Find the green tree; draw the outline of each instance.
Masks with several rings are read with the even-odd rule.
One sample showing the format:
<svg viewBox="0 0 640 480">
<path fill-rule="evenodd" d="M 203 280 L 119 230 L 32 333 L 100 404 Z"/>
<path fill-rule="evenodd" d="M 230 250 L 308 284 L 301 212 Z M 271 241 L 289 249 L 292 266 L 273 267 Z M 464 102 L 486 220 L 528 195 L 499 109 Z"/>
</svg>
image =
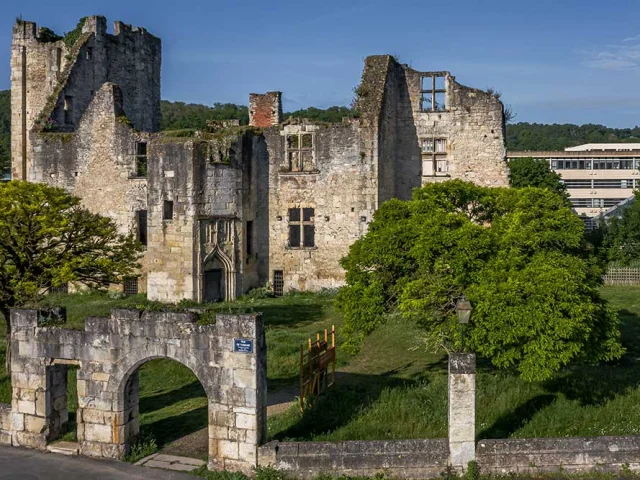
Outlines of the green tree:
<svg viewBox="0 0 640 480">
<path fill-rule="evenodd" d="M 34 183 L 12 181 L 0 185 L 0 312 L 4 316 L 7 328 L 7 336 L 11 334 L 10 309 L 37 301 L 52 288 L 67 282 L 77 282 L 92 287 L 101 287 L 120 282 L 123 277 L 134 274 L 142 247 L 133 237 L 120 235 L 114 222 L 110 219 L 90 212 L 80 205 L 80 199 L 72 196 L 61 189 Z M 11 359 L 7 354 L 7 366 Z"/>
<path fill-rule="evenodd" d="M 548 379 L 564 366 L 578 360 L 598 361 L 618 358 L 623 354 L 616 315 L 599 295 L 602 271 L 584 249 L 583 223 L 569 208 L 562 197 L 546 189 L 528 187 L 520 189 L 487 188 L 460 181 L 449 181 L 415 190 L 411 201 L 389 200 L 376 213 L 367 234 L 352 245 L 342 264 L 346 271 L 347 286 L 339 292 L 337 303 L 345 316 L 345 329 L 353 346 L 393 313 L 412 319 L 424 327 L 429 345 L 452 351 L 470 349 L 487 358 L 498 368 L 515 368 L 523 379 L 530 381 Z M 463 333 L 455 315 L 455 302 L 464 294 L 471 300 L 474 310 L 471 323 Z"/>
<path fill-rule="evenodd" d="M 590 232 L 589 239 L 594 246 L 599 257 L 606 262 L 618 262 L 624 265 L 628 265 L 633 262 L 640 260 L 640 192 L 635 190 L 634 194 L 635 198 L 630 204 L 622 207 L 622 214 L 618 217 L 613 217 L 607 220 L 601 218 L 596 229 Z"/>
<path fill-rule="evenodd" d="M 565 185 L 562 183 L 560 175 L 550 169 L 547 161 L 541 160 L 537 160 L 529 157 L 527 158 L 516 158 L 511 160 L 508 165 L 510 172 L 509 177 L 511 186 L 515 188 L 532 187 L 545 188 L 564 196 L 568 198 Z"/>
</svg>

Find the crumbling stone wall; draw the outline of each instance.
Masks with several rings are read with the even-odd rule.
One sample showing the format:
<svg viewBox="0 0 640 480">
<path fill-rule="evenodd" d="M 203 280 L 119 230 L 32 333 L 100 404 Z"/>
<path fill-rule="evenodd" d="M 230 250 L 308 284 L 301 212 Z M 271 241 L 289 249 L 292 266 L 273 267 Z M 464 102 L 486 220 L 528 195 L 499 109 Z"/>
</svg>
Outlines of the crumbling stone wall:
<svg viewBox="0 0 640 480">
<path fill-rule="evenodd" d="M 137 230 L 136 211 L 147 210 L 147 178 L 137 176 L 136 168 L 135 147 L 136 142 L 150 140 L 150 134 L 138 133 L 131 128 L 123 108 L 121 89 L 115 84 L 105 83 L 94 96 L 75 132 L 30 132 L 33 164 L 31 172 L 32 178 L 36 181 L 63 188 L 82 199 L 83 205 L 92 211 L 111 218 L 117 223 L 121 234 L 128 234 Z M 147 260 L 143 258 L 139 290 L 146 291 Z"/>
<path fill-rule="evenodd" d="M 12 89 L 12 175 L 14 179 L 27 179 L 31 181 L 42 181 L 40 177 L 31 173 L 32 163 L 31 132 L 44 130 L 70 132 L 74 130 L 97 92 L 105 82 L 114 82 L 122 87 L 122 104 L 130 121 L 138 130 L 153 132 L 159 128 L 160 116 L 160 75 L 161 47 L 160 40 L 141 28 L 134 28 L 115 21 L 113 36 L 106 33 L 106 18 L 99 16 L 85 18 L 76 41 L 68 44 L 64 40 L 48 41 L 33 22 L 18 21 L 13 28 L 11 69 Z M 68 113 L 64 111 L 67 97 L 72 99 Z"/>
<path fill-rule="evenodd" d="M 192 370 L 204 388 L 209 402 L 209 468 L 225 468 L 249 472 L 257 463 L 257 448 L 266 438 L 266 348 L 262 321 L 260 315 L 218 315 L 214 325 L 198 325 L 195 313 L 142 312 L 135 310 L 113 310 L 110 318 L 86 318 L 84 331 L 75 331 L 42 324 L 41 312 L 34 310 L 12 310 L 13 333 L 11 338 L 12 364 L 11 379 L 13 388 L 11 409 L 0 407 L 0 443 L 42 449 L 59 435 L 66 420 L 66 404 L 60 401 L 60 392 L 66 389 L 66 364 L 78 364 L 77 381 L 78 400 L 77 435 L 81 455 L 120 458 L 127 453 L 131 443 L 139 431 L 138 392 L 138 368 L 146 361 L 157 358 L 168 358 L 178 361 Z M 245 352 L 238 351 L 233 346 L 238 338 L 253 346 Z"/>
<path fill-rule="evenodd" d="M 366 232 L 368 224 L 376 208 L 376 176 L 371 157 L 363 150 L 361 129 L 357 121 L 349 120 L 341 124 L 317 124 L 307 121 L 282 125 L 265 130 L 264 135 L 269 157 L 268 199 L 269 236 L 267 241 L 270 276 L 276 270 L 283 270 L 285 289 L 315 290 L 334 287 L 344 282 L 344 272 L 338 260 L 347 253 L 350 245 Z M 315 169 L 311 171 L 291 171 L 287 162 L 284 142 L 287 134 L 306 132 L 313 134 L 313 150 Z M 314 208 L 315 246 L 295 248 L 289 245 L 289 211 L 293 208 Z"/>
</svg>

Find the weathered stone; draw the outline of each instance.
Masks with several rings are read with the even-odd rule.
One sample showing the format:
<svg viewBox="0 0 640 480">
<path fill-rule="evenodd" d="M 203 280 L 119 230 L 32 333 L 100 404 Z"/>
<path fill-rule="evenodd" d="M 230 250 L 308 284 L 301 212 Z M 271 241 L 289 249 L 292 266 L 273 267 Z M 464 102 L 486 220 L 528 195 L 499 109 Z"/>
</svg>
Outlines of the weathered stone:
<svg viewBox="0 0 640 480">
<path fill-rule="evenodd" d="M 215 464 L 224 465 L 227 460 L 243 465 L 243 471 L 250 471 L 257 463 L 255 452 L 265 420 L 260 414 L 266 407 L 266 397 L 256 392 L 258 384 L 263 390 L 266 385 L 266 349 L 263 341 L 264 332 L 260 315 L 226 316 L 221 324 L 195 325 L 195 314 L 148 312 L 142 315 L 136 310 L 114 310 L 108 322 L 110 332 L 108 343 L 101 340 L 103 334 L 95 331 L 96 321 L 86 331 L 75 331 L 71 337 L 63 327 L 47 330 L 45 335 L 27 336 L 11 342 L 25 342 L 24 352 L 30 352 L 26 358 L 17 353 L 12 360 L 12 375 L 23 385 L 12 388 L 12 408 L 0 405 L 0 433 L 16 445 L 39 448 L 56 439 L 65 431 L 68 422 L 67 401 L 67 382 L 69 365 L 79 365 L 77 376 L 78 393 L 77 434 L 82 455 L 119 458 L 129 449 L 131 440 L 139 434 L 139 382 L 138 367 L 150 359 L 166 356 L 182 363 L 194 372 L 207 392 L 209 409 L 209 453 Z M 246 340 L 251 340 L 257 347 L 250 352 L 240 354 L 229 351 L 233 339 L 224 328 L 232 325 L 236 330 L 241 324 Z M 76 357 L 61 362 L 46 355 L 69 341 L 77 342 Z M 261 402 L 248 408 L 245 399 L 249 390 Z M 30 311 L 13 311 L 12 315 L 31 319 Z M 28 387 L 33 378 L 38 378 L 37 383 L 45 386 L 35 389 Z M 14 326 L 15 333 L 31 327 Z M 32 352 L 41 352 L 39 357 L 30 356 Z M 219 359 L 213 367 L 212 360 L 216 355 Z M 27 373 L 40 369 L 44 374 Z M 253 332 L 254 337 L 246 337 L 247 332 Z M 212 337 L 222 341 L 211 342 Z M 46 341 L 47 349 L 41 348 Z M 142 328 L 133 328 L 136 323 Z"/>
</svg>

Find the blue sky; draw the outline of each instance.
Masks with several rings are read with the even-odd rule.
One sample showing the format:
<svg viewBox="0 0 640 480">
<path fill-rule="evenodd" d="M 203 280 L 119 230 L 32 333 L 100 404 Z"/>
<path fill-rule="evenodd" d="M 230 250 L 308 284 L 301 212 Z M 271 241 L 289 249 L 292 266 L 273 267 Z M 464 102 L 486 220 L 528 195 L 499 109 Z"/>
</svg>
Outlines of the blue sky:
<svg viewBox="0 0 640 480">
<path fill-rule="evenodd" d="M 491 87 L 503 93 L 503 100 L 517 112 L 516 121 L 548 123 L 599 123 L 620 128 L 640 125 L 640 25 L 635 20 L 640 17 L 640 0 L 559 0 L 465 0 L 451 1 L 326 0 L 322 2 L 205 0 L 179 2 L 164 0 L 116 0 L 97 2 L 82 0 L 3 0 L 0 11 L 0 89 L 10 88 L 9 66 L 12 23 L 18 15 L 61 33 L 73 29 L 81 15 L 105 14 L 111 31 L 113 19 L 142 26 L 163 39 L 162 98 L 197 103 L 229 102 L 247 104 L 249 92 L 282 91 L 285 110 L 314 106 L 346 105 L 350 102 L 353 87 L 359 82 L 364 56 L 389 52 L 419 70 L 449 70 L 463 84 L 480 88 Z"/>
</svg>

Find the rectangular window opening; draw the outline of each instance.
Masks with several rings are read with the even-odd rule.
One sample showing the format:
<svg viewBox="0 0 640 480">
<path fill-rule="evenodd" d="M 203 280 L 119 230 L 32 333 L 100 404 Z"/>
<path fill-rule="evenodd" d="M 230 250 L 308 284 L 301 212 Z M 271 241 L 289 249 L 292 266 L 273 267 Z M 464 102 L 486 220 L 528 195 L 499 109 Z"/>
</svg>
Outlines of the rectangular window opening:
<svg viewBox="0 0 640 480">
<path fill-rule="evenodd" d="M 64 96 L 64 123 L 68 125 L 74 124 L 73 123 L 73 97 L 71 96 Z"/>
<path fill-rule="evenodd" d="M 273 290 L 275 296 L 282 296 L 284 292 L 284 278 L 282 270 L 274 270 L 273 275 Z"/>
<path fill-rule="evenodd" d="M 132 277 L 128 278 L 125 278 L 123 282 L 123 293 L 128 296 L 133 295 L 137 295 L 138 293 L 138 278 L 136 277 Z"/>
<path fill-rule="evenodd" d="M 315 248 L 315 208 L 305 207 L 303 208 L 293 208 L 289 209 L 289 248 Z"/>
<path fill-rule="evenodd" d="M 93 48 L 91 47 L 87 47 L 86 54 L 86 58 L 87 60 L 91 60 L 93 56 Z"/>
<path fill-rule="evenodd" d="M 136 154 L 136 177 L 147 177 L 147 142 L 136 142 L 135 148 Z"/>
<path fill-rule="evenodd" d="M 246 254 L 249 256 L 253 254 L 253 221 L 247 221 L 246 224 Z"/>
<path fill-rule="evenodd" d="M 285 157 L 287 164 L 286 168 L 290 171 L 294 172 L 301 171 L 314 171 L 315 167 L 313 150 L 314 146 L 314 137 L 312 133 L 286 134 L 285 141 Z"/>
<path fill-rule="evenodd" d="M 442 111 L 446 110 L 446 93 L 447 89 L 446 84 L 446 77 L 442 75 L 424 75 L 421 80 L 421 102 L 420 107 L 422 111 Z"/>
<path fill-rule="evenodd" d="M 147 246 L 148 240 L 147 214 L 147 210 L 140 210 L 136 212 L 137 218 L 137 239 L 143 246 Z"/>
<path fill-rule="evenodd" d="M 172 220 L 173 218 L 174 208 L 173 201 L 166 200 L 164 201 L 163 210 L 163 220 L 168 221 Z"/>
</svg>

